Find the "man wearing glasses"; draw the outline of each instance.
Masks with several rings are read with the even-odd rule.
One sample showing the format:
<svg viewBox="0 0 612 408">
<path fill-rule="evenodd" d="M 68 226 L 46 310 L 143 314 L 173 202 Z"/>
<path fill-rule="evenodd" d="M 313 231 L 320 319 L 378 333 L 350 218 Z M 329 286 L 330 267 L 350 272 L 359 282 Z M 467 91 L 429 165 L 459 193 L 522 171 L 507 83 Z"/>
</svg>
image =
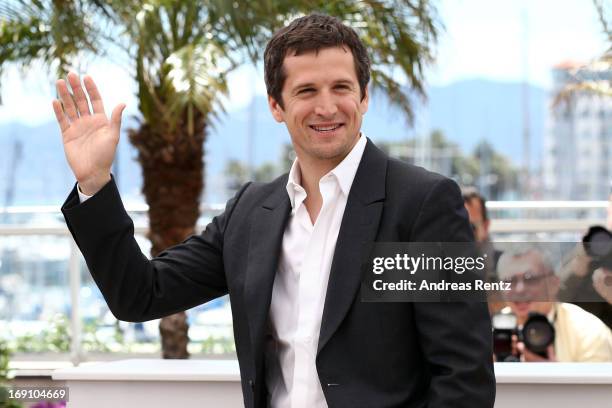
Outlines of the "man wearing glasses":
<svg viewBox="0 0 612 408">
<path fill-rule="evenodd" d="M 547 350 L 546 357 L 538 355 L 519 345 L 524 361 L 595 362 L 612 362 L 612 334 L 605 324 L 595 316 L 576 305 L 556 301 L 560 286 L 559 277 L 555 275 L 553 264 L 550 257 L 543 248 L 525 247 L 506 250 L 499 260 L 498 271 L 500 279 L 511 284 L 512 290 L 506 294 L 509 307 L 502 311 L 515 314 L 519 328 L 523 326 L 532 311 L 546 316 L 555 329 L 555 342 Z"/>
</svg>

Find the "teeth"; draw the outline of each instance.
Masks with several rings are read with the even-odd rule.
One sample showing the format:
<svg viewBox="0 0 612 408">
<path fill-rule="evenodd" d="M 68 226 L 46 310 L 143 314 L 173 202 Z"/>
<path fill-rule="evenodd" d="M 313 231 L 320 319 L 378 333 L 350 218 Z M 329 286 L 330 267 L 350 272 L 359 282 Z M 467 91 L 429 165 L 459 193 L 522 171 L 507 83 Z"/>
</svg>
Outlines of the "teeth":
<svg viewBox="0 0 612 408">
<path fill-rule="evenodd" d="M 314 129 L 318 131 L 331 131 L 336 129 L 340 127 L 341 125 L 337 124 L 339 125 L 326 126 L 328 127 L 310 126 Z"/>
</svg>

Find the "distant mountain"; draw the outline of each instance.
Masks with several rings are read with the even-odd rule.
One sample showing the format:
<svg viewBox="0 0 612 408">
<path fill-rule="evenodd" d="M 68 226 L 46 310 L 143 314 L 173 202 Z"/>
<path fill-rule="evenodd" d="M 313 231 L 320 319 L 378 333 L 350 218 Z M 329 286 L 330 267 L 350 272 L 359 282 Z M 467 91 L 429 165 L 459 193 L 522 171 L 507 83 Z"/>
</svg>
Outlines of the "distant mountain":
<svg viewBox="0 0 612 408">
<path fill-rule="evenodd" d="M 428 89 L 428 104 L 417 106 L 415 127 L 409 127 L 401 113 L 378 95 L 373 96 L 363 124 L 363 132 L 374 141 L 397 141 L 428 132 L 432 129 L 441 129 L 449 139 L 459 144 L 467 153 L 481 140 L 485 139 L 519 165 L 522 161 L 522 127 L 521 84 L 476 80 L 470 80 Z M 4 206 L 15 141 L 21 141 L 23 148 L 22 158 L 15 169 L 16 184 L 13 205 L 26 205 L 61 204 L 74 181 L 66 163 L 57 126 L 54 122 L 32 128 L 16 123 L 0 125 L 0 206 Z M 248 160 L 248 138 L 252 139 L 252 157 L 255 165 L 280 159 L 282 144 L 291 142 L 284 125 L 275 122 L 268 111 L 266 97 L 260 96 L 248 107 L 221 116 L 211 129 L 205 146 L 206 174 L 206 202 L 223 202 L 227 197 L 222 176 L 227 159 Z M 118 174 L 119 186 L 125 202 L 141 201 L 140 191 L 141 175 L 134 150 L 124 133 L 121 139 L 118 156 Z M 529 85 L 529 113 L 532 144 L 532 163 L 539 164 L 547 100 L 546 90 Z M 137 126 L 133 119 L 126 118 L 123 128 Z"/>
<path fill-rule="evenodd" d="M 523 147 L 522 143 L 523 131 L 523 122 L 522 83 L 508 83 L 480 80 L 466 80 L 443 87 L 434 87 L 429 90 L 429 103 L 424 114 L 429 116 L 429 127 L 441 129 L 448 138 L 458 143 L 467 151 L 472 150 L 479 141 L 486 140 L 517 164 L 522 164 Z M 537 166 L 541 158 L 542 142 L 544 135 L 546 112 L 549 101 L 547 90 L 534 86 L 527 86 L 527 100 L 531 145 L 531 161 Z"/>
</svg>

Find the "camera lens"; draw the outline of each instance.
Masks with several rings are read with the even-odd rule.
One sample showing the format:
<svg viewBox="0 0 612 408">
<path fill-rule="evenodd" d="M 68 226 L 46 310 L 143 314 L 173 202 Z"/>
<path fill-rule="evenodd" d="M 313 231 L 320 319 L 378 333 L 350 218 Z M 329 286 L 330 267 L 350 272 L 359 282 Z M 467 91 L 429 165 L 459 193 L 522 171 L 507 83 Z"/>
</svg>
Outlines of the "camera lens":
<svg viewBox="0 0 612 408">
<path fill-rule="evenodd" d="M 544 315 L 537 313 L 531 313 L 523 327 L 522 332 L 523 341 L 527 349 L 535 353 L 545 355 L 547 347 L 553 343 L 555 336 L 555 331 L 552 325 Z"/>
<path fill-rule="evenodd" d="M 585 249 L 588 254 L 593 257 L 605 257 L 612 252 L 612 233 L 603 227 L 595 226 L 590 228 L 588 232 L 583 239 L 585 244 Z"/>
</svg>

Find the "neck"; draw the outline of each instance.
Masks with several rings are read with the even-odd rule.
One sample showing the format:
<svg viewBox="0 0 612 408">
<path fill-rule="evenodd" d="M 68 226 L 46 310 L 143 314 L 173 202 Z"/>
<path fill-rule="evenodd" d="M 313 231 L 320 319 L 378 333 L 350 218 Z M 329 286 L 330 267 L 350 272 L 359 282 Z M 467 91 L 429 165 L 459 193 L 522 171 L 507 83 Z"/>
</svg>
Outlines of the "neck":
<svg viewBox="0 0 612 408">
<path fill-rule="evenodd" d="M 319 182 L 322 177 L 336 167 L 337 163 L 330 163 L 325 166 L 308 164 L 308 161 L 301 161 L 298 156 L 298 165 L 300 166 L 301 178 L 301 185 L 305 190 L 307 195 L 304 203 L 309 214 L 312 224 L 315 223 L 322 206 L 323 201 L 319 186 Z"/>
<path fill-rule="evenodd" d="M 310 163 L 306 160 L 301 160 L 298 156 L 298 165 L 300 166 L 301 180 L 301 186 L 305 189 L 308 196 L 319 192 L 319 182 L 321 178 L 332 170 L 340 163 L 342 159 L 330 163 L 326 163 L 323 165 L 320 163 Z"/>
<path fill-rule="evenodd" d="M 362 133 L 360 133 L 353 141 L 349 149 L 342 155 L 328 159 L 318 159 L 310 157 L 305 154 L 300 154 L 300 150 L 296 149 L 296 153 L 301 175 L 301 184 L 309 196 L 315 193 L 319 193 L 319 182 L 321 178 L 340 164 L 350 153 L 354 148 L 360 139 Z"/>
<path fill-rule="evenodd" d="M 548 318 L 548 314 L 552 311 L 555 304 L 554 302 L 534 302 L 534 306 L 535 306 L 533 311 L 542 314 Z M 517 319 L 517 323 L 522 326 L 526 323 L 528 315 L 524 316 L 522 316 Z"/>
</svg>

